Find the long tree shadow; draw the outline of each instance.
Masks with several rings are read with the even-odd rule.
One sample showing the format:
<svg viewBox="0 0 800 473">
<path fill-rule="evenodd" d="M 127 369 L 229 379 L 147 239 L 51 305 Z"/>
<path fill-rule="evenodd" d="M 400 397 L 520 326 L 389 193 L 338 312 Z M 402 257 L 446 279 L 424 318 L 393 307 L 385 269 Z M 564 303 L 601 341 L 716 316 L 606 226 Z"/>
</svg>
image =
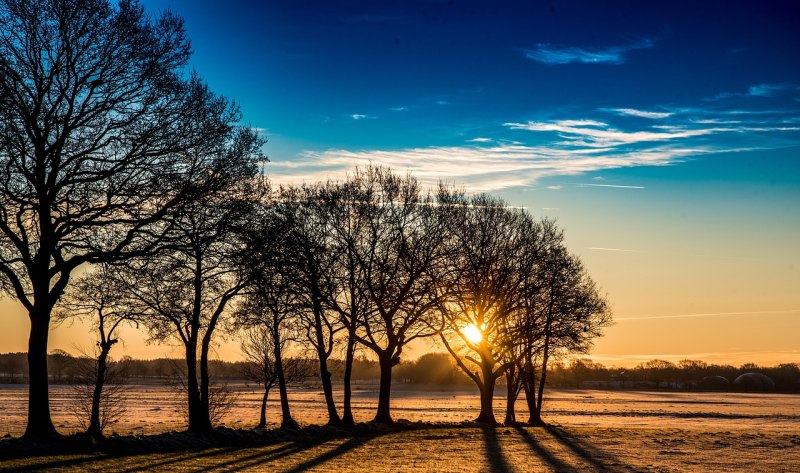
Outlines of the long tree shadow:
<svg viewBox="0 0 800 473">
<path fill-rule="evenodd" d="M 599 449 L 595 446 L 576 437 L 565 430 L 558 427 L 545 424 L 543 428 L 562 445 L 571 451 L 594 468 L 601 471 L 620 472 L 625 472 L 638 471 L 633 468 L 620 462 L 617 458 L 610 454 Z"/>
<path fill-rule="evenodd" d="M 287 472 L 300 472 L 305 471 L 316 466 L 319 466 L 327 462 L 363 445 L 369 441 L 381 435 L 379 434 L 371 434 L 369 435 L 365 435 L 353 437 L 328 451 L 291 468 Z"/>
<path fill-rule="evenodd" d="M 232 453 L 241 449 L 243 447 L 227 447 L 210 450 L 206 449 L 190 450 L 174 453 L 163 452 L 141 453 L 126 453 L 87 455 L 83 457 L 49 461 L 36 462 L 22 466 L 15 466 L 10 468 L 0 467 L 0 471 L 39 471 L 57 468 L 74 467 L 115 460 L 124 461 L 134 461 L 138 457 L 148 457 L 154 455 L 160 455 L 160 459 L 151 463 L 142 462 L 141 464 L 123 469 L 118 473 L 131 473 L 143 469 L 152 469 L 182 462 Z"/>
<path fill-rule="evenodd" d="M 535 454 L 557 471 L 572 471 L 576 470 L 572 466 L 555 456 L 553 452 L 541 445 L 538 440 L 533 437 L 528 430 L 520 426 L 514 426 L 516 431 L 528 445 Z"/>
<path fill-rule="evenodd" d="M 495 427 L 487 426 L 481 426 L 483 437 L 485 451 L 491 472 L 496 473 L 504 473 L 513 471 L 505 459 L 497 436 L 497 431 Z"/>
<path fill-rule="evenodd" d="M 193 473 L 197 473 L 209 471 L 219 472 L 222 471 L 238 471 L 271 461 L 287 457 L 304 451 L 323 442 L 318 442 L 304 443 L 294 442 L 285 446 L 267 451 L 261 451 L 245 456 L 192 470 Z"/>
<path fill-rule="evenodd" d="M 185 444 L 144 446 L 140 445 L 131 445 L 124 447 L 117 445 L 105 452 L 77 452 L 73 453 L 65 452 L 61 455 L 71 455 L 78 454 L 82 456 L 67 458 L 55 458 L 42 456 L 40 461 L 35 457 L 29 457 L 32 462 L 26 465 L 3 466 L 0 461 L 0 471 L 39 471 L 59 468 L 99 466 L 105 462 L 117 463 L 120 473 L 128 473 L 145 470 L 159 470 L 170 465 L 212 458 L 213 465 L 213 457 L 229 455 L 244 450 L 257 449 L 258 451 L 250 455 L 240 457 L 214 465 L 215 470 L 231 465 L 253 460 L 257 463 L 290 455 L 316 446 L 339 437 L 339 434 L 319 437 L 309 437 L 291 440 L 258 442 L 246 441 L 240 445 L 221 445 L 217 447 L 207 445 L 192 447 Z"/>
</svg>

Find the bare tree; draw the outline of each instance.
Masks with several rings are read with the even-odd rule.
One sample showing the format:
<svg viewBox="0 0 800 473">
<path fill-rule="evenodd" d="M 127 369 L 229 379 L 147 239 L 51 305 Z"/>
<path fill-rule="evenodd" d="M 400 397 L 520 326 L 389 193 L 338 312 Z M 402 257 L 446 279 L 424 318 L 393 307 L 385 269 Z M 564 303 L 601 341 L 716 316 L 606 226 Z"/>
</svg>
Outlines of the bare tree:
<svg viewBox="0 0 800 473">
<path fill-rule="evenodd" d="M 336 313 L 329 308 L 327 302 L 333 299 L 335 288 L 335 267 L 338 257 L 329 237 L 325 214 L 318 202 L 319 186 L 287 188 L 281 189 L 278 200 L 275 205 L 288 223 L 288 245 L 285 249 L 286 253 L 285 277 L 289 279 L 294 292 L 298 319 L 301 328 L 305 333 L 305 341 L 317 357 L 321 382 L 330 424 L 342 423 L 333 396 L 332 375 L 327 364 L 334 350 L 337 335 L 344 327 L 340 324 Z"/>
<path fill-rule="evenodd" d="M 444 293 L 438 298 L 444 327 L 440 334 L 441 341 L 455 359 L 457 364 L 479 387 L 481 409 L 477 421 L 496 424 L 493 408 L 493 398 L 496 382 L 515 361 L 517 339 L 512 320 L 520 305 L 524 279 L 523 262 L 524 246 L 529 239 L 535 239 L 540 229 L 523 210 L 509 208 L 502 200 L 485 195 L 479 195 L 469 199 L 457 198 L 447 204 L 448 211 L 455 214 L 450 230 L 453 248 L 446 266 L 438 279 L 437 289 Z"/>
<path fill-rule="evenodd" d="M 287 346 L 300 338 L 299 312 L 302 308 L 296 280 L 292 275 L 294 262 L 292 255 L 295 250 L 292 230 L 293 220 L 287 216 L 280 199 L 276 199 L 265 183 L 259 190 L 260 199 L 255 208 L 245 233 L 247 246 L 251 249 L 250 258 L 242 261 L 244 270 L 250 273 L 250 284 L 245 290 L 245 296 L 237 308 L 232 325 L 233 330 L 264 330 L 269 339 L 263 341 L 260 348 L 272 347 L 272 355 L 263 354 L 263 359 L 271 359 L 274 366 L 274 373 L 279 389 L 282 415 L 281 428 L 295 429 L 299 426 L 292 416 L 289 402 L 287 385 L 302 373 L 295 373 L 296 366 L 289 366 L 285 355 Z M 311 368 L 303 366 L 303 371 Z"/>
<path fill-rule="evenodd" d="M 437 306 L 433 268 L 445 259 L 444 244 L 447 228 L 443 214 L 432 193 L 423 193 L 416 179 L 410 176 L 401 177 L 392 173 L 389 169 L 372 166 L 356 172 L 353 181 L 360 187 L 358 194 L 360 198 L 355 210 L 365 222 L 354 252 L 363 280 L 364 288 L 374 308 L 362 315 L 357 340 L 376 354 L 381 369 L 378 407 L 374 422 L 392 423 L 390 408 L 392 369 L 399 363 L 402 352 L 407 344 L 417 339 L 434 335 L 437 331 L 432 322 Z"/>
<path fill-rule="evenodd" d="M 125 295 L 113 267 L 106 265 L 99 265 L 74 283 L 61 301 L 54 315 L 56 321 L 78 318 L 91 322 L 95 329 L 97 337 L 97 355 L 90 367 L 84 365 L 78 385 L 83 389 L 92 386 L 88 412 L 87 433 L 92 436 L 102 436 L 103 428 L 111 421 L 110 417 L 117 417 L 120 413 L 121 373 L 109 372 L 109 355 L 112 347 L 119 342 L 119 329 L 127 323 L 138 327 L 137 316 L 125 302 Z M 104 390 L 108 384 L 109 392 Z"/>
<path fill-rule="evenodd" d="M 253 168 L 245 162 L 232 159 L 229 165 L 230 178 L 229 187 L 223 196 L 205 198 L 186 208 L 177 216 L 170 229 L 167 243 L 160 252 L 143 259 L 129 261 L 123 278 L 130 305 L 142 316 L 142 323 L 147 326 L 154 341 L 175 337 L 180 341 L 185 351 L 189 431 L 206 431 L 212 428 L 209 410 L 211 394 L 208 362 L 214 334 L 230 304 L 250 283 L 253 272 L 244 269 L 243 261 L 249 259 L 251 254 L 243 235 L 249 219 L 252 206 L 247 179 L 252 177 Z M 240 150 L 246 153 L 250 146 L 245 146 Z"/>
<path fill-rule="evenodd" d="M 560 353 L 585 353 L 591 346 L 593 339 L 600 335 L 602 328 L 610 323 L 610 315 L 605 298 L 601 296 L 596 285 L 588 275 L 579 259 L 569 254 L 562 245 L 554 245 L 545 253 L 535 274 L 538 281 L 531 284 L 532 290 L 528 295 L 526 316 L 535 320 L 532 324 L 538 332 L 530 339 L 525 358 L 521 364 L 522 379 L 530 414 L 529 423 L 542 424 L 541 414 L 549 360 Z"/>
<path fill-rule="evenodd" d="M 516 310 L 509 320 L 508 331 L 515 342 L 506 354 L 507 369 L 506 373 L 507 397 L 505 424 L 516 424 L 516 401 L 521 391 L 525 391 L 529 409 L 536 407 L 536 386 L 538 363 L 543 343 L 543 328 L 541 307 L 544 290 L 543 269 L 548 261 L 548 255 L 556 248 L 560 248 L 563 243 L 563 233 L 552 220 L 542 219 L 535 223 L 537 231 L 525 231 L 526 237 L 518 255 L 519 261 L 517 268 L 522 286 L 517 298 Z"/>
<path fill-rule="evenodd" d="M 263 392 L 260 410 L 259 422 L 256 428 L 265 428 L 267 424 L 266 413 L 267 403 L 270 391 L 277 384 L 282 384 L 282 390 L 281 401 L 286 397 L 286 384 L 301 381 L 311 374 L 311 367 L 305 358 L 282 358 L 288 338 L 276 338 L 275 333 L 270 325 L 264 324 L 246 330 L 241 348 L 247 362 L 243 368 L 243 375 L 247 380 L 252 381 L 262 386 Z M 296 428 L 297 426 L 289 411 L 280 424 L 282 428 Z M 275 347 L 276 340 L 285 347 Z"/>
<path fill-rule="evenodd" d="M 122 362 L 105 359 L 101 369 L 102 349 L 98 347 L 95 354 L 90 355 L 85 353 L 77 361 L 77 372 L 71 382 L 72 395 L 71 413 L 85 430 L 87 434 L 94 438 L 101 437 L 106 428 L 120 421 L 127 413 L 125 389 L 129 379 L 129 375 L 126 364 Z"/>
<path fill-rule="evenodd" d="M 30 382 L 26 437 L 49 437 L 57 434 L 50 418 L 47 361 L 47 342 L 53 308 L 63 294 L 75 269 L 86 263 L 112 262 L 151 251 L 172 212 L 217 189 L 217 175 L 225 170 L 211 151 L 229 140 L 234 124 L 240 120 L 237 107 L 211 93 L 196 75 L 187 80 L 180 74 L 191 53 L 181 19 L 168 12 L 152 17 L 134 0 L 66 0 L 0 0 L 0 234 L 0 271 L 2 287 L 25 307 L 31 322 L 28 355 Z"/>
<path fill-rule="evenodd" d="M 359 204 L 369 199 L 369 195 L 362 195 L 363 190 L 358 175 L 343 183 L 327 183 L 319 188 L 317 201 L 320 211 L 325 214 L 326 230 L 329 240 L 329 251 L 334 256 L 332 268 L 331 289 L 324 304 L 338 315 L 339 323 L 344 326 L 346 335 L 343 380 L 343 407 L 342 424 L 350 426 L 354 424 L 352 409 L 352 388 L 351 383 L 355 354 L 358 347 L 357 336 L 363 321 L 376 309 L 365 287 L 364 268 L 359 264 L 358 251 L 360 242 L 366 230 L 367 219 L 359 211 Z"/>
</svg>

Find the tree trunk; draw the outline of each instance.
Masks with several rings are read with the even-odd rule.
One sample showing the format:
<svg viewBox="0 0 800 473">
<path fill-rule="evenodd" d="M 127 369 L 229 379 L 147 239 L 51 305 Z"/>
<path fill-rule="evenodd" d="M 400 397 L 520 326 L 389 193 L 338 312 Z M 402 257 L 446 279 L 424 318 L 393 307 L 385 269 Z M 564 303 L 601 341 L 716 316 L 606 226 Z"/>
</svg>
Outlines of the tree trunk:
<svg viewBox="0 0 800 473">
<path fill-rule="evenodd" d="M 393 421 L 391 417 L 390 406 L 392 371 L 393 366 L 392 362 L 392 358 L 389 352 L 379 353 L 380 378 L 379 399 L 377 413 L 372 422 L 392 425 Z"/>
<path fill-rule="evenodd" d="M 100 410 L 103 390 L 107 372 L 107 359 L 111 348 L 111 344 L 100 343 L 100 351 L 97 362 L 97 366 L 95 382 L 92 399 L 90 419 L 89 426 L 86 433 L 93 436 L 102 436 L 102 428 L 100 416 Z"/>
<path fill-rule="evenodd" d="M 504 423 L 507 425 L 511 425 L 516 424 L 515 404 L 517 399 L 519 376 L 515 365 L 511 365 L 506 371 L 506 383 L 507 387 L 506 400 L 506 410 Z"/>
<path fill-rule="evenodd" d="M 549 343 L 550 339 L 549 334 L 545 338 L 545 343 L 543 353 L 541 371 L 538 388 L 535 410 L 535 416 L 533 415 L 535 422 L 541 424 L 543 423 L 541 416 L 543 400 L 543 392 L 545 387 L 547 374 L 547 365 L 549 357 Z"/>
<path fill-rule="evenodd" d="M 199 432 L 209 431 L 211 428 L 207 408 L 204 415 L 199 385 L 197 379 L 197 373 L 196 350 L 195 346 L 187 346 L 186 351 L 187 375 L 187 381 L 186 385 L 187 389 L 188 411 L 188 431 Z"/>
<path fill-rule="evenodd" d="M 264 385 L 264 392 L 261 405 L 259 425 L 255 428 L 262 429 L 266 428 L 266 411 L 269 392 L 269 387 Z"/>
<path fill-rule="evenodd" d="M 27 427 L 23 437 L 33 439 L 45 439 L 54 437 L 58 435 L 52 422 L 50 414 L 48 373 L 47 362 L 47 354 L 50 314 L 41 309 L 37 310 L 35 306 L 33 311 L 29 314 L 31 323 L 27 357 L 29 368 L 29 398 Z"/>
<path fill-rule="evenodd" d="M 201 354 L 199 367 L 200 369 L 200 389 L 199 393 L 200 399 L 200 409 L 198 413 L 198 422 L 199 430 L 204 431 L 211 431 L 213 428 L 210 416 L 210 399 L 209 395 L 210 387 L 210 378 L 208 368 L 208 356 L 209 348 L 210 332 L 206 332 L 201 348 Z M 206 329 L 211 331 L 211 328 Z"/>
<path fill-rule="evenodd" d="M 348 338 L 347 343 L 343 382 L 344 386 L 343 412 L 342 423 L 347 426 L 354 426 L 354 421 L 351 403 L 352 396 L 351 379 L 354 359 L 356 339 L 355 338 L 355 329 L 348 329 Z"/>
<path fill-rule="evenodd" d="M 529 413 L 528 424 L 541 424 L 541 419 L 537 417 L 537 405 L 535 368 L 528 362 L 520 374 L 521 377 L 522 387 L 525 393 L 526 403 Z"/>
<path fill-rule="evenodd" d="M 273 333 L 274 347 L 273 351 L 275 360 L 275 367 L 278 380 L 279 391 L 282 416 L 281 428 L 286 429 L 297 429 L 298 425 L 292 417 L 288 400 L 287 386 L 282 359 L 282 353 L 279 333 Z M 276 322 L 276 331 L 278 326 Z"/>
<path fill-rule="evenodd" d="M 476 420 L 478 422 L 495 425 L 497 424 L 493 410 L 493 398 L 496 382 L 496 378 L 492 371 L 492 365 L 487 361 L 482 359 L 481 367 L 483 383 L 479 385 L 480 393 L 480 413 Z"/>
<path fill-rule="evenodd" d="M 321 380 L 329 418 L 328 423 L 330 425 L 337 425 L 341 422 L 334 402 L 331 376 L 332 376 L 327 367 L 327 356 L 323 349 L 318 347 L 318 355 L 319 359 Z"/>
</svg>

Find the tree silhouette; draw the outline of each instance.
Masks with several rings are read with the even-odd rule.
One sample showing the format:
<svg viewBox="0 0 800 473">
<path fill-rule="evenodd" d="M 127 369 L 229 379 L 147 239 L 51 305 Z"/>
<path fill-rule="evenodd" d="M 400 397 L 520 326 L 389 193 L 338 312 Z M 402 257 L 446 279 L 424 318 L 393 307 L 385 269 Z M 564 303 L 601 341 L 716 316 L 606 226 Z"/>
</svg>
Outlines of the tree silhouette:
<svg viewBox="0 0 800 473">
<path fill-rule="evenodd" d="M 297 316 L 300 309 L 294 282 L 287 274 L 291 244 L 291 235 L 288 228 L 289 224 L 270 201 L 269 189 L 261 189 L 262 200 L 256 207 L 246 233 L 247 243 L 251 250 L 251 258 L 242 261 L 245 271 L 250 272 L 250 284 L 245 290 L 245 296 L 237 308 L 234 317 L 234 325 L 237 329 L 256 330 L 260 338 L 252 342 L 248 357 L 263 369 L 263 383 L 274 375 L 274 383 L 278 383 L 282 415 L 281 428 L 297 429 L 298 425 L 292 416 L 288 397 L 287 384 L 298 377 L 306 374 L 311 368 L 304 363 L 301 371 L 299 366 L 289 366 L 284 356 L 287 345 L 297 339 L 299 331 Z M 265 401 L 269 390 L 265 384 Z M 262 412 L 262 419 L 265 426 L 265 412 Z M 270 347 L 273 353 L 266 353 Z"/>
<path fill-rule="evenodd" d="M 359 264 L 358 251 L 361 238 L 364 234 L 368 220 L 359 210 L 359 205 L 370 198 L 361 194 L 363 190 L 358 175 L 342 183 L 327 183 L 319 187 L 317 197 L 318 209 L 325 214 L 326 230 L 329 240 L 329 251 L 334 255 L 331 278 L 331 291 L 325 303 L 328 308 L 336 313 L 346 334 L 343 380 L 343 407 L 342 424 L 353 425 L 351 377 L 358 339 L 357 335 L 363 323 L 375 309 L 365 285 L 364 268 Z"/>
<path fill-rule="evenodd" d="M 449 231 L 453 240 L 448 264 L 437 281 L 437 289 L 444 291 L 439 300 L 443 323 L 440 339 L 464 372 L 473 380 L 480 390 L 481 409 L 477 421 L 496 425 L 492 404 L 496 382 L 516 360 L 511 356 L 517 343 L 516 335 L 512 330 L 512 320 L 521 300 L 525 272 L 520 271 L 521 257 L 528 238 L 538 233 L 535 223 L 521 210 L 510 209 L 502 200 L 485 195 L 479 195 L 470 199 L 456 198 L 446 206 L 453 215 Z"/>
<path fill-rule="evenodd" d="M 290 280 L 297 307 L 297 320 L 305 335 L 305 341 L 312 349 L 317 357 L 321 382 L 330 424 L 339 424 L 341 420 L 336 407 L 333 395 L 332 376 L 328 366 L 328 361 L 334 351 L 337 334 L 344 328 L 339 322 L 337 314 L 332 311 L 327 303 L 332 299 L 335 290 L 334 269 L 338 256 L 334 253 L 327 230 L 326 217 L 319 204 L 317 186 L 295 188 L 282 188 L 274 205 L 288 223 L 288 234 L 286 239 L 284 276 Z"/>
<path fill-rule="evenodd" d="M 216 165 L 216 153 L 207 152 L 228 142 L 239 115 L 237 108 L 211 93 L 198 77 L 182 78 L 180 72 L 191 52 L 181 19 L 168 12 L 150 17 L 136 1 L 81 0 L 73 1 L 47 0 L 37 1 L 1 0 L 0 5 L 0 210 L 0 272 L 3 289 L 17 299 L 28 313 L 31 324 L 28 352 L 30 379 L 26 437 L 49 437 L 57 434 L 50 418 L 47 363 L 47 342 L 53 308 L 63 294 L 75 269 L 84 264 L 111 262 L 151 252 L 172 212 L 217 189 L 217 175 L 225 169 Z"/>
<path fill-rule="evenodd" d="M 114 396 L 104 392 L 107 382 L 115 377 L 109 374 L 108 358 L 111 350 L 119 341 L 119 329 L 126 324 L 138 326 L 137 318 L 140 314 L 136 313 L 125 302 L 124 288 L 117 277 L 115 268 L 103 263 L 84 275 L 73 284 L 57 307 L 54 317 L 57 322 L 77 317 L 91 322 L 96 330 L 98 353 L 89 372 L 83 374 L 84 383 L 89 382 L 92 388 L 87 434 L 96 437 L 102 436 L 102 431 L 108 419 L 102 419 L 100 414 L 111 412 L 103 403 L 113 402 Z M 110 389 L 119 390 L 116 385 Z"/>
<path fill-rule="evenodd" d="M 400 363 L 400 357 L 406 345 L 416 339 L 432 336 L 436 333 L 434 312 L 438 306 L 434 286 L 433 268 L 442 263 L 446 256 L 444 242 L 447 230 L 443 212 L 432 194 L 423 194 L 417 181 L 411 176 L 400 177 L 385 168 L 371 166 L 357 171 L 352 179 L 360 188 L 358 192 L 360 199 L 355 209 L 365 220 L 364 230 L 355 249 L 355 256 L 363 276 L 364 287 L 375 309 L 363 314 L 361 331 L 357 336 L 358 341 L 376 354 L 381 369 L 378 407 L 374 422 L 391 423 L 390 402 L 393 367 Z"/>
<path fill-rule="evenodd" d="M 530 413 L 529 423 L 542 423 L 541 415 L 543 403 L 544 388 L 547 382 L 548 364 L 553 357 L 560 353 L 584 353 L 591 347 L 592 339 L 600 335 L 600 330 L 610 323 L 610 315 L 605 298 L 600 295 L 595 283 L 588 275 L 579 259 L 569 254 L 560 243 L 560 231 L 548 247 L 541 257 L 541 264 L 537 271 L 532 273 L 536 279 L 530 285 L 531 290 L 527 295 L 525 316 L 533 320 L 525 325 L 538 327 L 538 334 L 529 338 L 524 358 L 521 362 L 522 381 Z"/>
<path fill-rule="evenodd" d="M 189 431 L 209 431 L 212 427 L 209 410 L 211 393 L 208 365 L 214 334 L 231 301 L 251 283 L 254 272 L 246 270 L 243 261 L 249 260 L 252 254 L 244 236 L 252 207 L 249 181 L 255 169 L 247 159 L 253 145 L 259 142 L 251 136 L 246 136 L 247 142 L 231 149 L 227 159 L 228 187 L 223 195 L 206 198 L 184 208 L 171 224 L 165 245 L 159 252 L 144 258 L 133 259 L 127 263 L 123 278 L 129 303 L 141 315 L 142 323 L 147 326 L 153 339 L 164 340 L 173 337 L 178 338 L 185 350 Z"/>
<path fill-rule="evenodd" d="M 286 384 L 303 380 L 310 375 L 311 368 L 306 359 L 292 358 L 284 360 L 282 357 L 289 339 L 288 337 L 276 338 L 274 328 L 269 324 L 262 324 L 245 330 L 241 348 L 246 361 L 242 370 L 242 374 L 247 380 L 252 381 L 262 386 L 263 390 L 260 412 L 259 422 L 256 428 L 267 428 L 266 409 L 270 391 L 277 384 L 282 383 L 282 393 L 281 397 L 283 409 L 283 401 L 286 397 Z M 298 428 L 291 416 L 286 399 L 286 411 L 281 424 L 281 428 Z M 276 341 L 283 346 L 276 347 Z"/>
</svg>

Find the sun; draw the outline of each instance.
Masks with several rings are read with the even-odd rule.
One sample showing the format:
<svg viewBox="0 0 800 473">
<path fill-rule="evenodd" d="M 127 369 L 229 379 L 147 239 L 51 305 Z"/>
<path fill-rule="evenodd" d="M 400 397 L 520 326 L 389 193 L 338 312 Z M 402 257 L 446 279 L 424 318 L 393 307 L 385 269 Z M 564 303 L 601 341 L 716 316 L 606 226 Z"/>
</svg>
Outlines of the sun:
<svg viewBox="0 0 800 473">
<path fill-rule="evenodd" d="M 478 327 L 473 324 L 469 324 L 461 330 L 461 332 L 467 340 L 473 343 L 478 343 L 483 340 L 483 335 L 481 331 Z"/>
</svg>

